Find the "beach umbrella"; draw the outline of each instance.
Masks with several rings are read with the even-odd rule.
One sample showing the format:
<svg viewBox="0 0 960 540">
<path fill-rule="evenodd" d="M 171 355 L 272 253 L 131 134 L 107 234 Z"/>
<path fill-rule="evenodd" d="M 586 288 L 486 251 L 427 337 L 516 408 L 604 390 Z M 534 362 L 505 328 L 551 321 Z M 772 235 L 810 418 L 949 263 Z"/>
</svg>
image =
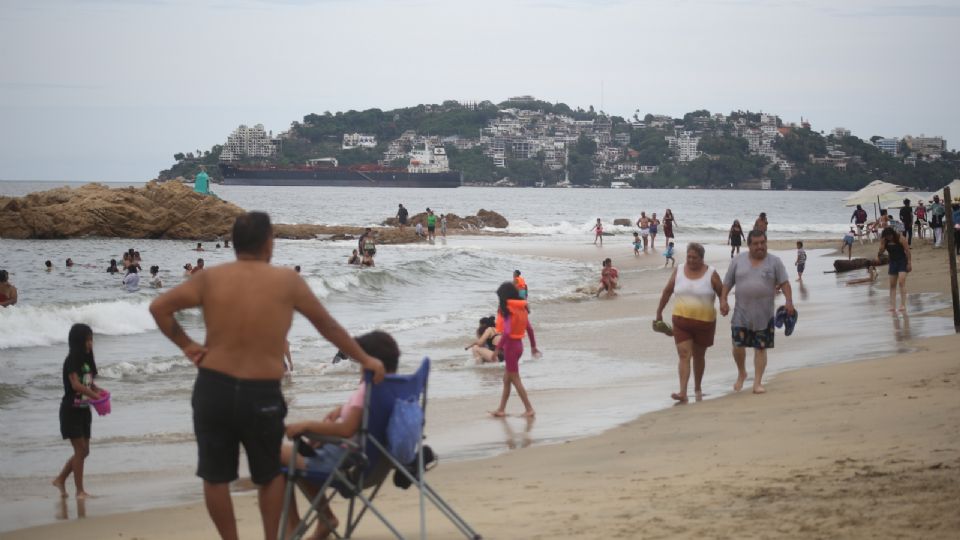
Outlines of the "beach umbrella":
<svg viewBox="0 0 960 540">
<path fill-rule="evenodd" d="M 944 198 L 944 191 L 946 187 L 950 187 L 951 195 L 954 200 L 960 198 L 960 179 L 954 179 L 949 185 L 942 188 L 937 192 L 935 194 L 939 196 L 942 202 Z"/>
<path fill-rule="evenodd" d="M 874 204 L 876 213 L 876 206 L 882 208 L 883 202 L 890 203 L 898 201 L 901 197 L 897 192 L 903 188 L 897 185 L 879 180 L 875 180 L 863 188 L 844 199 L 845 206 L 854 206 L 868 204 Z"/>
</svg>

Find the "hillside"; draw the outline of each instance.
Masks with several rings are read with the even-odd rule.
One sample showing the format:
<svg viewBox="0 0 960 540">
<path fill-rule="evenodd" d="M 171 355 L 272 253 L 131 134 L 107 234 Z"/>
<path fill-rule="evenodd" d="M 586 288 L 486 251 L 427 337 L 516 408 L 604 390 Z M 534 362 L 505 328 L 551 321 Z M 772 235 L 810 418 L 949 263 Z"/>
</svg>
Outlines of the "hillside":
<svg viewBox="0 0 960 540">
<path fill-rule="evenodd" d="M 757 187 L 765 180 L 775 189 L 854 190 L 878 178 L 919 189 L 937 189 L 960 175 L 960 155 L 945 149 L 936 153 L 913 151 L 901 143 L 896 157 L 874 145 L 880 135 L 864 140 L 840 128 L 829 134 L 812 129 L 809 123 L 786 124 L 775 115 L 738 110 L 725 115 L 697 109 L 679 118 L 650 114 L 628 118 L 600 114 L 591 107 L 585 110 L 523 96 L 497 104 L 488 101 L 464 104 L 454 101 L 388 110 L 374 109 L 307 115 L 270 141 L 267 156 L 233 155 L 234 162 L 291 166 L 304 164 L 308 159 L 334 157 L 345 166 L 380 162 L 384 166 L 406 167 L 411 149 L 421 145 L 445 146 L 451 169 L 462 171 L 467 183 L 517 185 L 552 184 L 607 185 L 618 180 L 636 187 Z M 174 154 L 175 164 L 160 173 L 160 179 L 192 178 L 202 164 L 216 181 L 220 177 L 216 166 L 226 146 L 217 144 L 208 151 Z M 344 134 L 362 134 L 370 140 L 366 145 L 347 148 Z"/>
</svg>

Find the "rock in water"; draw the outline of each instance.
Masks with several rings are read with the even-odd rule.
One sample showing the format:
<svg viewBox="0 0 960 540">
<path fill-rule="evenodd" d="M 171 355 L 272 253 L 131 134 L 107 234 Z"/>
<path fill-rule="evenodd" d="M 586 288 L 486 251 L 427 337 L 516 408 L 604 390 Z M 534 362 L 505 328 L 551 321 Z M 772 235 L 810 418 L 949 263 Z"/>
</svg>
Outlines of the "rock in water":
<svg viewBox="0 0 960 540">
<path fill-rule="evenodd" d="M 78 188 L 65 187 L 31 194 L 17 198 L 0 198 L 0 237 L 23 239 L 49 239 L 94 236 L 106 237 L 208 240 L 229 235 L 235 218 L 245 212 L 242 208 L 213 196 L 197 194 L 188 186 L 179 182 L 160 183 L 153 181 L 140 188 L 109 188 L 101 184 L 88 184 Z"/>
<path fill-rule="evenodd" d="M 492 228 L 507 228 L 509 223 L 507 219 L 497 212 L 480 209 L 475 216 L 468 216 L 462 217 L 452 213 L 445 214 L 447 221 L 447 226 L 449 230 L 469 229 L 474 229 L 487 227 Z M 418 223 L 422 223 L 426 228 L 427 220 L 425 211 L 409 217 L 408 225 L 414 226 Z M 381 225 L 394 227 L 399 225 L 396 217 L 392 217 L 383 221 Z M 439 228 L 439 220 L 440 214 L 437 213 L 437 225 Z"/>
<path fill-rule="evenodd" d="M 633 223 L 630 219 L 626 218 L 618 218 L 613 220 L 613 225 L 618 226 L 631 226 Z"/>
</svg>

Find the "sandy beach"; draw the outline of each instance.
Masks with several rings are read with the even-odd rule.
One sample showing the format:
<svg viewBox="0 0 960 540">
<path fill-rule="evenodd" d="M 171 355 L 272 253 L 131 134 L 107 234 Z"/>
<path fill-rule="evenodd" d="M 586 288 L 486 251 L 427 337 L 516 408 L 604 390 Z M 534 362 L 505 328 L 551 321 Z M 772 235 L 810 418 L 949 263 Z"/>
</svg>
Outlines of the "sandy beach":
<svg viewBox="0 0 960 540">
<path fill-rule="evenodd" d="M 489 459 L 443 462 L 427 479 L 485 538 L 729 538 L 955 538 L 960 532 L 960 398 L 960 367 L 956 353 L 960 336 L 922 337 L 923 332 L 904 332 L 902 325 L 922 330 L 933 317 L 941 330 L 948 308 L 873 327 L 884 318 L 851 320 L 845 331 L 853 342 L 861 332 L 897 333 L 896 345 L 862 360 L 776 372 L 777 354 L 802 354 L 804 341 L 785 341 L 772 355 L 766 396 L 743 393 L 721 396 L 732 383 L 727 319 L 718 322 L 717 345 L 707 353 L 711 399 L 649 413 L 595 436 L 530 447 L 524 422 L 516 417 L 501 422 L 483 416 L 483 407 L 492 408 L 493 400 L 467 400 L 437 416 L 445 426 L 461 423 L 463 429 L 501 430 L 511 451 Z M 631 260 L 621 240 L 605 248 L 526 249 L 524 254 L 596 262 L 609 255 L 622 272 L 620 298 L 538 306 L 532 317 L 545 348 L 581 350 L 585 355 L 634 348 L 638 355 L 674 355 L 672 340 L 660 339 L 648 329 L 662 285 L 669 273 L 658 254 Z M 201 502 L 190 505 L 92 517 L 0 534 L 0 538 L 210 538 L 216 535 Z M 607 415 L 610 401 L 631 399 L 631 393 L 652 392 L 665 402 L 675 383 L 653 389 L 610 387 L 607 402 L 593 393 L 572 398 L 558 391 L 530 393 L 540 417 L 532 427 L 535 434 L 554 414 Z M 945 251 L 917 245 L 907 291 L 941 301 L 949 290 Z M 405 534 L 416 534 L 416 495 L 390 487 L 383 492 L 381 506 Z M 244 492 L 234 497 L 242 537 L 259 538 L 261 526 L 254 495 Z M 435 512 L 427 514 L 430 538 L 456 538 L 458 533 Z M 356 533 L 358 538 L 390 538 L 390 533 L 370 516 Z M 886 275 L 882 270 L 880 281 L 868 290 L 880 307 L 886 299 Z M 711 264 L 726 268 L 723 246 L 708 251 Z M 855 247 L 854 256 L 875 256 L 878 243 Z M 831 258 L 822 256 L 819 265 L 808 264 L 808 273 L 824 271 Z M 80 510 L 71 498 L 61 510 L 74 519 Z M 793 275 L 788 245 L 775 244 Z M 817 338 L 817 325 L 802 318 L 809 338 Z M 515 396 L 507 410 L 520 412 Z M 817 309 L 809 308 L 804 316 L 814 318 Z"/>
</svg>

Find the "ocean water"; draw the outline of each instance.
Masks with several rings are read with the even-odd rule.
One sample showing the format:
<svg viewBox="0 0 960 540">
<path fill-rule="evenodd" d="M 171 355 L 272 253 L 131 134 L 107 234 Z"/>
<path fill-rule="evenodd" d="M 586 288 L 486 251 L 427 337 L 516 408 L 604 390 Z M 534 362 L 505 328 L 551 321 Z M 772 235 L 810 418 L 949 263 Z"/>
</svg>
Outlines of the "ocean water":
<svg viewBox="0 0 960 540">
<path fill-rule="evenodd" d="M 401 366 L 412 369 L 423 355 L 434 361 L 430 390 L 434 403 L 451 404 L 485 396 L 494 402 L 501 386 L 499 366 L 475 366 L 462 347 L 472 339 L 477 319 L 496 310 L 495 288 L 519 267 L 530 284 L 532 302 L 550 306 L 556 312 L 590 299 L 584 291 L 595 283 L 599 264 L 511 254 L 546 244 L 592 247 L 590 229 L 598 216 L 616 236 L 606 242 L 628 244 L 632 228 L 611 226 L 615 217 L 636 220 L 641 210 L 661 216 L 666 208 L 674 210 L 677 240 L 722 244 L 732 219 L 739 219 L 747 230 L 760 211 L 768 213 L 771 238 L 838 238 L 847 230 L 851 211 L 842 205 L 843 192 L 461 188 L 451 190 L 216 186 L 218 194 L 244 208 L 269 211 L 275 222 L 374 226 L 395 213 L 398 202 L 416 213 L 429 206 L 439 213 L 472 214 L 482 208 L 499 211 L 509 220 L 512 237 L 455 236 L 432 243 L 380 247 L 374 269 L 359 269 L 344 264 L 355 242 L 276 241 L 274 264 L 302 267 L 302 276 L 335 317 L 354 334 L 381 327 L 395 335 L 404 353 Z M 57 411 L 62 390 L 60 371 L 70 325 L 79 321 L 93 326 L 100 384 L 112 392 L 114 413 L 94 420 L 93 463 L 87 472 L 102 484 L 112 477 L 148 477 L 158 486 L 168 481 L 168 503 L 199 498 L 192 474 L 195 458 L 189 400 L 195 369 L 157 330 L 146 308 L 159 291 L 147 287 L 130 294 L 121 287 L 119 277 L 105 273 L 109 260 L 131 247 L 142 253 L 144 269 L 158 263 L 166 287 L 182 282 L 182 265 L 202 256 L 208 266 L 233 260 L 233 252 L 205 243 L 207 252 L 193 252 L 194 241 L 88 239 L 38 241 L 0 239 L 0 268 L 8 269 L 21 297 L 18 307 L 0 310 L 0 423 L 7 435 L 0 440 L 0 524 L 0 531 L 49 520 L 48 512 L 33 512 L 43 493 L 24 486 L 45 485 L 66 459 L 67 446 L 59 437 Z M 532 362 L 523 372 L 541 395 L 622 386 L 625 376 L 652 384 L 673 379 L 675 360 L 637 358 L 636 350 L 606 352 L 603 370 L 582 370 L 582 352 L 554 348 L 548 362 Z M 296 371 L 284 388 L 294 411 L 321 411 L 341 403 L 357 383 L 359 371 L 349 363 L 332 364 L 334 349 L 299 315 L 288 334 Z M 831 354 L 789 357 L 781 366 L 807 365 L 884 350 L 904 330 L 872 349 L 846 347 L 832 316 L 841 327 L 846 313 L 826 307 L 837 298 L 824 297 L 808 309 L 822 321 L 819 327 Z M 611 404 L 590 427 L 539 420 L 535 440 L 547 442 L 593 433 L 665 404 L 661 399 L 639 399 L 626 408 Z M 443 456 L 469 458 L 506 450 L 500 442 L 456 435 L 464 428 L 449 420 L 436 434 Z M 18 195 L 55 186 L 47 183 L 0 182 L 0 195 Z M 205 331 L 198 309 L 180 314 L 181 325 L 199 341 Z M 859 301 L 882 302 L 882 297 L 863 300 L 821 275 L 813 278 L 848 298 L 850 309 Z M 911 335 L 933 335 L 950 325 L 915 320 Z M 934 298 L 916 298 L 926 312 L 943 306 Z M 136 508 L 116 501 L 104 512 Z M 658 292 L 664 278 L 656 276 L 651 295 Z M 52 272 L 43 270 L 47 258 L 55 263 Z M 67 256 L 77 263 L 72 269 L 63 266 Z"/>
</svg>

